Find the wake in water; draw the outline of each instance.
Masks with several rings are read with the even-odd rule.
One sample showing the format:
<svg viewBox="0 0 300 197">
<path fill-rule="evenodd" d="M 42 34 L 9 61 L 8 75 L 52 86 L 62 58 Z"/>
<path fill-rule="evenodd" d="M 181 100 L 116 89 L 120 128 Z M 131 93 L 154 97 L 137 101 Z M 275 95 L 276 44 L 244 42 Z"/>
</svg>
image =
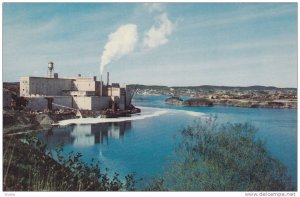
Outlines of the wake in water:
<svg viewBox="0 0 300 197">
<path fill-rule="evenodd" d="M 140 108 L 142 112 L 138 114 L 134 114 L 130 117 L 107 118 L 99 118 L 101 117 L 93 118 L 87 118 L 71 119 L 59 121 L 59 125 L 63 126 L 71 124 L 94 124 L 98 123 L 117 122 L 130 121 L 135 120 L 139 120 L 147 118 L 149 118 L 162 115 L 168 113 L 184 113 L 191 116 L 200 117 L 206 114 L 199 112 L 188 111 L 182 110 L 166 109 L 147 107 L 137 107 Z"/>
</svg>

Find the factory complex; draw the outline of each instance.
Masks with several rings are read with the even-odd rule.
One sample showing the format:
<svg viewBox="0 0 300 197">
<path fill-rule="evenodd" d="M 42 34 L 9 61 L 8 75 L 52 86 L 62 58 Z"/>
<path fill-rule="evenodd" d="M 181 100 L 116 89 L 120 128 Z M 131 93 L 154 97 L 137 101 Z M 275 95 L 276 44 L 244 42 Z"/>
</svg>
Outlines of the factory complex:
<svg viewBox="0 0 300 197">
<path fill-rule="evenodd" d="M 54 62 L 48 62 L 48 68 L 47 77 L 21 77 L 20 82 L 20 96 L 25 98 L 29 101 L 25 108 L 32 110 L 46 110 L 65 109 L 67 108 L 72 109 L 87 110 L 100 111 L 110 109 L 113 111 L 120 110 L 126 110 L 130 104 L 130 93 L 126 85 L 121 85 L 117 83 L 109 84 L 109 73 L 107 73 L 107 81 L 106 85 L 103 83 L 102 78 L 98 82 L 96 76 L 90 77 L 84 77 L 79 74 L 77 77 L 67 77 L 59 78 L 58 73 L 54 73 Z"/>
</svg>

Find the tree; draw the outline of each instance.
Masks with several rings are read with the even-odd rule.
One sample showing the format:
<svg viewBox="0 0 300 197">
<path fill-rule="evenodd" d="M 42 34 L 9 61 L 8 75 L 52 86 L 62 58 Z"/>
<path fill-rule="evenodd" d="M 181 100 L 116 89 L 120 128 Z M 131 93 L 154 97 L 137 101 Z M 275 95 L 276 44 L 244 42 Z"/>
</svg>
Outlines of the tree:
<svg viewBox="0 0 300 197">
<path fill-rule="evenodd" d="M 290 177 L 287 176 L 286 169 L 279 160 L 273 158 L 265 147 L 265 143 L 255 137 L 257 129 L 248 123 L 242 124 L 218 124 L 214 118 L 210 118 L 206 120 L 197 122 L 192 126 L 187 127 L 181 131 L 181 135 L 182 141 L 177 145 L 175 158 L 170 164 L 163 178 L 164 180 L 161 187 L 169 190 L 184 191 L 277 191 L 296 190 L 291 187 Z"/>
</svg>

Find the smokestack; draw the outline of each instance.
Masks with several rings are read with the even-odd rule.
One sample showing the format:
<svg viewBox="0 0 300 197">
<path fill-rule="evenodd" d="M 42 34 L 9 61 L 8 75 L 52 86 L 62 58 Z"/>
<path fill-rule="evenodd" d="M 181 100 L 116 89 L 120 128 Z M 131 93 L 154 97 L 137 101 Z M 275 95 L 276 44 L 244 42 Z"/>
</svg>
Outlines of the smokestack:
<svg viewBox="0 0 300 197">
<path fill-rule="evenodd" d="M 109 84 L 109 72 L 107 72 L 107 87 Z"/>
<path fill-rule="evenodd" d="M 100 77 L 100 96 L 102 96 L 102 91 L 103 85 L 102 78 L 102 74 Z"/>
</svg>

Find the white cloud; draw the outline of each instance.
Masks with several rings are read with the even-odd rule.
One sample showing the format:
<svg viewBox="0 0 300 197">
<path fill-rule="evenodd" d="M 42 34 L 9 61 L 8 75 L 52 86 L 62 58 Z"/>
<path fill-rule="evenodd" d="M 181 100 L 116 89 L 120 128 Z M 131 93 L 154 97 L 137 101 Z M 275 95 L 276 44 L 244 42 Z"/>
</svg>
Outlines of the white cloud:
<svg viewBox="0 0 300 197">
<path fill-rule="evenodd" d="M 158 19 L 158 26 L 153 25 L 150 29 L 150 30 L 146 32 L 144 40 L 144 45 L 150 48 L 153 48 L 164 44 L 168 42 L 168 38 L 167 37 L 172 33 L 174 29 L 174 25 L 169 19 L 166 13 L 162 13 Z"/>
</svg>

